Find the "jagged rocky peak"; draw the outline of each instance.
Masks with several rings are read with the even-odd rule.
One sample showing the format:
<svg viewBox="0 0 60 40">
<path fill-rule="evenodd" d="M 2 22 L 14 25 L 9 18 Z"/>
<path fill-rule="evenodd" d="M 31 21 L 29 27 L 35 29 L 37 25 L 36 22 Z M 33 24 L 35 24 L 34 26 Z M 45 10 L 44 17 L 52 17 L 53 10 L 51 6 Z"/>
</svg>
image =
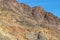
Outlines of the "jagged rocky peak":
<svg viewBox="0 0 60 40">
<path fill-rule="evenodd" d="M 1 6 L 0 7 L 3 7 L 7 9 L 10 9 L 13 10 L 14 12 L 17 12 L 17 13 L 23 13 L 23 14 L 26 14 L 29 15 L 32 18 L 32 17 L 40 23 L 42 22 L 43 23 L 46 22 L 47 23 L 48 22 L 48 23 L 53 23 L 53 22 L 56 24 L 58 22 L 58 18 L 56 17 L 52 14 L 50 12 L 47 12 L 40 7 L 38 6 L 32 8 L 25 4 L 23 3 L 18 4 L 18 2 L 16 0 L 0 0 L 0 4 Z M 22 9 L 22 10 L 21 10 Z M 47 22 L 46 21 L 47 21 Z"/>
<path fill-rule="evenodd" d="M 18 4 L 19 3 L 15 1 L 17 0 L 0 0 L 0 8 L 1 6 L 0 11 L 0 40 L 60 40 L 60 19 L 59 19 L 55 16 L 49 12 L 47 12 L 40 7 L 38 6 L 32 8 L 27 5 L 22 3 Z M 2 9 L 3 9 L 3 10 L 2 11 Z"/>
<path fill-rule="evenodd" d="M 41 7 L 37 6 L 33 7 L 34 10 L 44 11 L 43 10 Z"/>
<path fill-rule="evenodd" d="M 32 10 L 33 14 L 38 14 L 36 15 L 42 16 L 43 14 L 43 17 L 46 13 L 41 7 L 37 6 L 35 7 L 33 7 Z"/>
<path fill-rule="evenodd" d="M 20 3 L 20 6 L 26 11 L 33 11 L 30 9 L 32 8 L 27 5 L 23 3 Z"/>
</svg>

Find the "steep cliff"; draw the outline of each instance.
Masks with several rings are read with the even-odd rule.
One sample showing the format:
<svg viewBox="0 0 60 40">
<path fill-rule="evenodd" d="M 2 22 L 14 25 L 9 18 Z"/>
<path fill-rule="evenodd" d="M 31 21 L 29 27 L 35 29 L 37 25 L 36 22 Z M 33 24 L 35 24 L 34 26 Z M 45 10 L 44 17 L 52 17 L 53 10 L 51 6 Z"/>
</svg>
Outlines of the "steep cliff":
<svg viewBox="0 0 60 40">
<path fill-rule="evenodd" d="M 36 6 L 37 7 L 30 8 L 29 6 L 22 3 L 20 4 L 15 0 L 0 0 L 0 40 L 60 40 L 60 19 L 53 15 L 52 13 L 48 12 L 47 12 L 40 7 Z"/>
</svg>

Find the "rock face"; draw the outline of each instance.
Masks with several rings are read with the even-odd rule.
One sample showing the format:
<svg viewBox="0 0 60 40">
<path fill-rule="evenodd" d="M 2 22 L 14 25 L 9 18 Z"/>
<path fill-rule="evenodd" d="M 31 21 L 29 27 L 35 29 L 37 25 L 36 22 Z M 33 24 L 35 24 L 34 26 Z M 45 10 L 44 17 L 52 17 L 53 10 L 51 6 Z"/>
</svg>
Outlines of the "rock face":
<svg viewBox="0 0 60 40">
<path fill-rule="evenodd" d="M 28 6 L 22 3 L 20 5 L 17 1 L 16 3 L 16 0 L 0 0 L 0 40 L 60 40 L 60 19 L 59 19 L 55 16 L 49 12 L 45 12 L 42 8 L 37 6 L 32 8 L 31 8 Z"/>
</svg>

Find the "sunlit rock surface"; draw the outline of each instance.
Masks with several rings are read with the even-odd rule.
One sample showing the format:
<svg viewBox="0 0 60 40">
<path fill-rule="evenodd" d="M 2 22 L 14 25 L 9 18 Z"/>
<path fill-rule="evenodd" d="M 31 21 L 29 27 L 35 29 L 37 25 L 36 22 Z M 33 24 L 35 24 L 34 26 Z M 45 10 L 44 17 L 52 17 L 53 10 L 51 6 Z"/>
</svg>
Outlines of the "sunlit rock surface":
<svg viewBox="0 0 60 40">
<path fill-rule="evenodd" d="M 22 3 L 20 4 L 15 0 L 0 0 L 0 40 L 60 40 L 60 19 L 59 19 L 55 16 L 49 12 L 44 11 L 41 7 L 35 6 L 37 7 L 30 8 L 29 6 Z"/>
</svg>

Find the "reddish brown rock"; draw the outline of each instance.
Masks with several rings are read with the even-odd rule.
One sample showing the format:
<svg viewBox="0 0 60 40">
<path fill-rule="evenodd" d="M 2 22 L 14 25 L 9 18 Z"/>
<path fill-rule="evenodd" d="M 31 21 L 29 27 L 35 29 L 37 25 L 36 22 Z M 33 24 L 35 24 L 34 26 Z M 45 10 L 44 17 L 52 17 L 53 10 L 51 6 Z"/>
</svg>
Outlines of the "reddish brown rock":
<svg viewBox="0 0 60 40">
<path fill-rule="evenodd" d="M 15 0 L 0 0 L 0 40 L 60 40 L 60 19 L 53 15 L 52 13 L 48 12 L 47 12 L 40 7 L 38 6 L 32 8 L 25 4 L 21 3 L 20 4 Z"/>
</svg>

